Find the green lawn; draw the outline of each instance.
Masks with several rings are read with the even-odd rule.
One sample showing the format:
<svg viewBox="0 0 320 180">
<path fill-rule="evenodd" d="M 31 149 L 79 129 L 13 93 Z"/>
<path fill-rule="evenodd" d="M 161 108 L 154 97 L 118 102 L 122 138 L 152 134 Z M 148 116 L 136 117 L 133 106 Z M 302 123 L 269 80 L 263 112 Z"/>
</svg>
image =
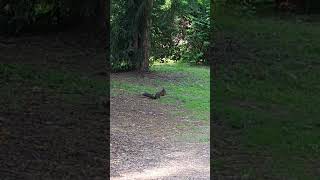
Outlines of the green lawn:
<svg viewBox="0 0 320 180">
<path fill-rule="evenodd" d="M 166 78 L 158 79 L 144 78 L 142 84 L 138 84 L 134 81 L 126 81 L 122 82 L 118 81 L 111 81 L 111 95 L 117 95 L 112 89 L 123 89 L 130 93 L 139 94 L 143 92 L 149 92 L 154 93 L 157 89 L 161 89 L 163 86 L 166 90 L 168 95 L 164 98 L 160 98 L 159 102 L 166 104 L 178 105 L 182 108 L 187 109 L 191 116 L 196 120 L 203 120 L 207 122 L 209 121 L 210 109 L 210 67 L 202 67 L 190 66 L 185 64 L 175 63 L 170 64 L 156 64 L 151 67 L 151 73 L 161 74 L 166 75 Z M 157 86 L 153 85 L 157 83 Z"/>
<path fill-rule="evenodd" d="M 216 81 L 217 85 L 216 97 L 217 115 L 231 131 L 236 130 L 241 132 L 241 138 L 242 151 L 263 154 L 270 158 L 265 166 L 270 176 L 279 179 L 316 179 L 320 177 L 320 109 L 319 105 L 320 101 L 320 24 L 305 23 L 296 18 L 288 18 L 284 20 L 272 17 L 256 17 L 246 18 L 218 14 L 216 18 L 218 26 L 218 31 L 222 32 L 227 37 L 238 43 L 239 47 L 234 50 L 239 52 L 234 54 L 233 58 L 241 63 L 236 63 L 232 66 L 222 65 Z M 226 162 L 220 159 L 216 167 L 217 169 Z M 244 167 L 243 172 L 249 172 L 251 167 Z M 254 172 L 250 172 L 252 177 L 260 177 Z"/>
</svg>

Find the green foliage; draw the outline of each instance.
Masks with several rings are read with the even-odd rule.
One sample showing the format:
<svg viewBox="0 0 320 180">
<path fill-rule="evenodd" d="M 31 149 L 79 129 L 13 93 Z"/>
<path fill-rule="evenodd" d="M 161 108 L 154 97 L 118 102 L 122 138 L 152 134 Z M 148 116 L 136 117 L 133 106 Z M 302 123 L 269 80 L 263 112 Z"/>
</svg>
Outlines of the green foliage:
<svg viewBox="0 0 320 180">
<path fill-rule="evenodd" d="M 194 0 L 190 1 L 180 0 L 161 0 L 159 1 L 154 1 L 152 12 L 151 43 L 151 62 L 166 58 L 193 63 L 207 63 L 208 56 L 210 24 L 209 12 L 210 10 L 210 0 Z M 130 57 L 135 54 L 130 46 L 131 41 L 131 35 L 136 31 L 136 27 L 140 24 L 135 20 L 139 15 L 139 7 L 132 7 L 132 1 L 112 1 L 111 20 L 111 39 L 111 65 L 114 71 L 129 70 L 134 69 L 137 61 Z"/>
<path fill-rule="evenodd" d="M 152 45 L 151 43 L 152 49 L 152 55 L 154 60 L 169 57 L 169 55 L 173 54 L 174 46 L 175 45 L 173 41 L 172 40 L 173 36 L 178 33 L 179 29 L 176 25 L 177 22 L 175 20 L 179 10 L 179 1 L 172 1 L 168 0 L 164 2 L 162 1 L 156 1 L 156 3 L 154 7 L 153 15 L 152 38 Z"/>
<path fill-rule="evenodd" d="M 153 56 L 157 59 L 168 57 L 175 60 L 180 60 L 185 62 L 196 63 L 200 62 L 204 63 L 208 63 L 208 55 L 210 24 L 210 2 L 206 0 L 202 1 L 182 1 L 177 0 L 173 1 L 166 1 L 166 3 L 158 8 L 155 6 L 153 34 Z"/>
<path fill-rule="evenodd" d="M 130 19 L 125 17 L 129 16 L 127 11 L 126 13 L 126 8 L 128 1 L 111 1 L 111 15 L 110 19 L 111 27 L 111 66 L 114 68 L 112 69 L 121 70 L 133 69 L 133 64 L 129 61 L 130 57 L 129 58 L 130 51 L 128 48 L 128 44 L 130 37 Z"/>
<path fill-rule="evenodd" d="M 182 45 L 177 47 L 180 48 L 182 59 L 183 60 L 187 62 L 196 63 L 208 63 L 208 51 L 210 43 L 209 41 L 210 25 L 210 12 L 208 4 L 204 7 L 200 6 L 198 8 L 194 8 L 190 9 L 190 15 L 186 17 L 187 21 L 190 22 L 190 27 L 187 29 L 185 43 L 182 43 Z"/>
</svg>

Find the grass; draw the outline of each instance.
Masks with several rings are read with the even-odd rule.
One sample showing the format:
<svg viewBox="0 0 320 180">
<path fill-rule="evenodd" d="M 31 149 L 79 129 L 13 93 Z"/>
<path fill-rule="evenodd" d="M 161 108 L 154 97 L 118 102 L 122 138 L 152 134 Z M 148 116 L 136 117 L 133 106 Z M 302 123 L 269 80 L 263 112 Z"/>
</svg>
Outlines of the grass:
<svg viewBox="0 0 320 180">
<path fill-rule="evenodd" d="M 185 64 L 165 64 L 164 65 L 158 64 L 152 65 L 151 72 L 157 73 L 161 73 L 174 76 L 178 74 L 182 76 L 176 81 L 170 81 L 170 79 L 164 79 L 162 80 L 145 78 L 143 84 L 130 83 L 130 81 L 121 82 L 117 81 L 112 81 L 111 83 L 111 95 L 115 95 L 118 94 L 114 91 L 112 89 L 123 89 L 130 93 L 140 94 L 142 92 L 155 92 L 155 88 L 151 83 L 160 85 L 156 88 L 164 87 L 169 95 L 164 98 L 160 98 L 160 102 L 165 104 L 169 104 L 178 105 L 188 110 L 195 119 L 200 120 L 209 121 L 210 95 L 210 86 L 209 67 L 195 67 L 189 66 Z"/>
<path fill-rule="evenodd" d="M 210 111 L 210 71 L 208 67 L 203 67 L 189 66 L 185 64 L 174 64 L 172 65 L 157 65 L 153 66 L 152 70 L 156 72 L 160 72 L 168 74 L 182 73 L 186 75 L 177 82 L 173 82 L 165 83 L 164 85 L 170 92 L 170 98 L 164 99 L 163 97 L 163 102 L 170 103 L 175 103 L 176 100 L 178 100 L 184 108 L 190 111 L 193 115 L 195 119 L 208 121 L 209 120 L 208 116 Z"/>
<path fill-rule="evenodd" d="M 194 122 L 199 121 L 203 122 L 209 126 L 210 106 L 210 72 L 209 67 L 202 67 L 190 66 L 185 64 L 175 63 L 169 63 L 167 64 L 154 64 L 151 68 L 151 72 L 157 74 L 163 74 L 169 77 L 168 78 L 152 79 L 148 78 L 144 78 L 140 84 L 135 81 L 125 80 L 127 81 L 111 81 L 111 96 L 117 96 L 116 90 L 122 89 L 129 93 L 136 94 L 140 94 L 143 92 L 155 92 L 156 89 L 159 89 L 164 86 L 168 94 L 164 98 L 160 98 L 159 102 L 163 104 L 168 104 L 177 106 L 184 111 L 176 111 L 172 112 L 173 117 L 188 116 L 188 118 Z M 191 130 L 194 134 L 184 134 L 180 139 L 201 142 L 209 142 L 208 133 L 204 134 L 200 134 L 204 131 L 208 132 L 205 127 L 197 127 L 199 128 Z M 186 127 L 192 127 L 191 123 L 183 126 Z M 132 77 L 133 79 L 137 77 Z"/>
<path fill-rule="evenodd" d="M 320 113 L 319 109 L 320 97 L 320 37 L 320 25 L 300 22 L 295 18 L 283 20 L 273 17 L 255 17 L 247 18 L 218 14 L 216 18 L 219 29 L 223 30 L 224 35 L 234 40 L 240 44 L 238 51 L 248 56 L 234 55 L 234 59 L 244 63 L 239 63 L 232 66 L 222 65 L 217 84 L 216 98 L 217 114 L 231 130 L 236 129 L 241 131 L 241 143 L 243 151 L 255 153 L 265 152 L 272 159 L 266 166 L 271 167 L 268 171 L 272 177 L 286 179 L 319 179 L 320 173 L 315 167 L 319 168 L 320 152 Z M 251 170 L 249 166 L 244 171 L 250 171 L 250 177 L 260 177 Z M 218 168 L 223 166 L 225 162 L 219 159 Z"/>
</svg>

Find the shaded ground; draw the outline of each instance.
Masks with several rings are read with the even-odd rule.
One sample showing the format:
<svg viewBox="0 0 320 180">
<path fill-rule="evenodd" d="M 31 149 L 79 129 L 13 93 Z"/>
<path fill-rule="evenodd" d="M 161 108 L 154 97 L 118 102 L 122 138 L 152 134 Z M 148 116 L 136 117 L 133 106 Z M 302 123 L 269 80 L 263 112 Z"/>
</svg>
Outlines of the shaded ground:
<svg viewBox="0 0 320 180">
<path fill-rule="evenodd" d="M 190 127 L 207 127 L 205 123 L 191 121 L 184 116 L 174 116 L 169 112 L 178 111 L 185 111 L 168 104 L 163 104 L 156 100 L 145 98 L 137 94 L 132 94 L 128 93 L 124 90 L 116 89 L 117 95 L 111 97 L 111 175 L 112 179 L 206 179 L 210 179 L 209 150 L 209 144 L 179 139 L 177 137 L 183 134 L 192 134 Z M 123 80 L 129 77 L 135 77 L 130 79 L 131 83 L 142 83 L 140 78 L 129 73 L 121 73 L 110 76 L 112 80 Z M 156 74 L 147 74 L 144 78 L 150 78 L 162 75 Z M 205 128 L 200 133 L 209 135 L 209 130 Z M 178 80 L 178 77 L 172 77 L 172 80 Z M 184 128 L 180 125 L 185 125 L 189 122 Z M 193 136 L 199 136 L 196 132 Z M 161 77 L 165 79 L 171 77 Z"/>
<path fill-rule="evenodd" d="M 0 175 L 1 179 L 101 179 L 105 179 L 107 172 L 106 168 L 108 143 L 106 141 L 106 132 L 108 125 L 106 108 L 100 105 L 101 94 L 96 93 L 95 87 L 86 87 L 82 86 L 104 79 L 103 73 L 105 65 L 103 50 L 93 37 L 86 34 L 72 32 L 72 33 L 51 34 L 40 36 L 28 36 L 13 38 L 0 37 L 0 61 L 1 65 L 0 108 Z"/>
</svg>

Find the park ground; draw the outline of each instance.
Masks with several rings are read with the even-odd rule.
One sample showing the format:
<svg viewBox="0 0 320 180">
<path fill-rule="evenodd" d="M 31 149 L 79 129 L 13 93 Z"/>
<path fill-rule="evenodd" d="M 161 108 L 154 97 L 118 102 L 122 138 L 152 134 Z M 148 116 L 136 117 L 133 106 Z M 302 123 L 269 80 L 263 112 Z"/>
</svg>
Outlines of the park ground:
<svg viewBox="0 0 320 180">
<path fill-rule="evenodd" d="M 213 176 L 219 179 L 237 178 L 248 179 L 316 179 L 320 178 L 320 113 L 319 109 L 320 97 L 320 29 L 319 16 L 287 15 L 272 15 L 267 13 L 244 17 L 218 12 L 215 18 L 216 22 L 214 59 L 220 62 L 217 75 L 213 80 L 215 87 L 213 106 L 214 106 L 213 117 L 214 121 L 211 125 L 214 130 L 212 134 L 214 151 L 213 170 Z"/>
<path fill-rule="evenodd" d="M 168 64 L 157 64 L 153 65 L 150 72 L 142 76 L 134 72 L 120 73 L 112 73 L 111 78 L 111 174 L 112 179 L 210 179 L 210 150 L 209 146 L 210 136 L 209 124 L 210 114 L 210 80 L 209 76 L 210 72 L 209 67 L 193 67 L 183 64 L 166 63 Z M 142 92 L 147 92 L 154 93 L 163 87 L 167 90 L 167 95 L 157 100 L 150 99 L 142 96 Z"/>
</svg>

